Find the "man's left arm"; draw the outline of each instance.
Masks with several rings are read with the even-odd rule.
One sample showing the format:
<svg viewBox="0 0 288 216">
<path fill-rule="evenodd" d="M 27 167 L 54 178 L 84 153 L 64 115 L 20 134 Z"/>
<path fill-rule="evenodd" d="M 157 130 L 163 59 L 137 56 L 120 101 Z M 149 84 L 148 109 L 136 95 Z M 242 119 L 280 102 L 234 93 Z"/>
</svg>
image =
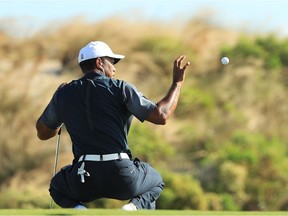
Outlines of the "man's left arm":
<svg viewBox="0 0 288 216">
<path fill-rule="evenodd" d="M 40 140 L 47 140 L 55 136 L 58 132 L 60 128 L 61 127 L 54 129 L 52 129 L 46 126 L 41 119 L 41 117 L 37 120 L 36 125 L 37 135 Z"/>
</svg>

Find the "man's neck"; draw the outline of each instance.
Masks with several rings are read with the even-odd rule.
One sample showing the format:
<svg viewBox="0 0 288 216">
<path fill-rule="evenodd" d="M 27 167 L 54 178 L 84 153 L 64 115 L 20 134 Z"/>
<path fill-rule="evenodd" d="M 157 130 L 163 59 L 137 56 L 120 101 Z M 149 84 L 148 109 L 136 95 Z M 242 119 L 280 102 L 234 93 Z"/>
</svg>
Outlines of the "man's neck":
<svg viewBox="0 0 288 216">
<path fill-rule="evenodd" d="M 93 70 L 88 70 L 84 73 L 86 74 L 91 73 L 96 73 L 101 75 L 105 75 L 101 70 L 95 69 Z"/>
</svg>

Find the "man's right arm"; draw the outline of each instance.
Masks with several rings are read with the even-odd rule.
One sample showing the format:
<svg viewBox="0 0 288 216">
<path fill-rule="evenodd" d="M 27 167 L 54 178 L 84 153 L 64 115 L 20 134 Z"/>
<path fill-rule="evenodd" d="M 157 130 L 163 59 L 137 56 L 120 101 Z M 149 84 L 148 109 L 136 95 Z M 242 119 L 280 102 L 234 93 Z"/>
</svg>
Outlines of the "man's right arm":
<svg viewBox="0 0 288 216">
<path fill-rule="evenodd" d="M 148 116 L 146 120 L 152 123 L 165 125 L 170 116 L 173 114 L 177 106 L 180 94 L 180 91 L 185 78 L 185 72 L 186 68 L 190 65 L 190 62 L 188 62 L 182 67 L 183 60 L 187 57 L 183 55 L 179 57 L 174 61 L 173 74 L 173 80 L 168 92 L 164 98 L 159 101 L 156 105 L 157 105 L 151 112 Z"/>
</svg>

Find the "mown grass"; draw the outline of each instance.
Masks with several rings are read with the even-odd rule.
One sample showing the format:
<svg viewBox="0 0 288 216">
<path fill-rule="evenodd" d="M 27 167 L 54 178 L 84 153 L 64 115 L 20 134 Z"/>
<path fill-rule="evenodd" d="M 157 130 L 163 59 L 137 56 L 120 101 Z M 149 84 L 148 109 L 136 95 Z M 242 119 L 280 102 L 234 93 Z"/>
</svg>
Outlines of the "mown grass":
<svg viewBox="0 0 288 216">
<path fill-rule="evenodd" d="M 11 209 L 7 210 L 0 210 L 0 215 L 179 215 L 206 216 L 204 215 L 211 216 L 223 216 L 221 215 L 230 216 L 248 216 L 261 215 L 266 216 L 264 215 L 274 216 L 283 215 L 287 215 L 287 212 L 281 211 L 268 211 L 264 212 L 254 211 L 204 211 L 182 210 L 162 210 L 150 211 L 146 210 L 131 212 L 124 211 L 120 210 L 102 209 L 77 210 L 71 209 L 35 209 L 31 210 L 25 209 L 26 210 L 20 209 Z"/>
</svg>

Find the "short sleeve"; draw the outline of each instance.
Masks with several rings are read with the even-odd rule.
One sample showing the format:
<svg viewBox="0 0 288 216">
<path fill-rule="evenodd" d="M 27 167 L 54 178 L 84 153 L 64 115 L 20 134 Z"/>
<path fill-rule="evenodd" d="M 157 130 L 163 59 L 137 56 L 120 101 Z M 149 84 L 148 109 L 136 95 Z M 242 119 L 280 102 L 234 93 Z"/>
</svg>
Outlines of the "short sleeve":
<svg viewBox="0 0 288 216">
<path fill-rule="evenodd" d="M 58 93 L 59 91 L 57 90 L 54 94 L 51 100 L 45 109 L 43 113 L 40 118 L 43 123 L 48 127 L 51 129 L 55 129 L 61 126 L 62 122 L 61 122 L 58 110 L 58 105 L 57 101 Z"/>
<path fill-rule="evenodd" d="M 124 83 L 123 90 L 124 88 L 124 93 L 125 103 L 127 108 L 139 121 L 144 122 L 147 118 L 150 113 L 156 106 L 156 104 L 148 99 L 134 86 L 128 83 Z"/>
</svg>

